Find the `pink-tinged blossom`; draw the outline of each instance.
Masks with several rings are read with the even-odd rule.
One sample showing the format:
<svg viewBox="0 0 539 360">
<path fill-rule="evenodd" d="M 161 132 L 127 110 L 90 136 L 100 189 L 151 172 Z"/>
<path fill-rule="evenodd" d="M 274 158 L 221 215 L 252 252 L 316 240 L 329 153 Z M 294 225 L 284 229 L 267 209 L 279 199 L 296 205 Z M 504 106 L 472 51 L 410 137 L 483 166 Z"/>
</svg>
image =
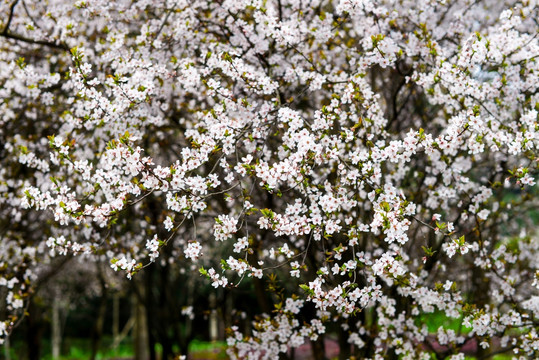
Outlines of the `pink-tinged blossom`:
<svg viewBox="0 0 539 360">
<path fill-rule="evenodd" d="M 237 219 L 233 218 L 228 215 L 220 215 L 215 221 L 213 232 L 215 239 L 219 241 L 223 241 L 231 237 L 237 230 Z"/>
<path fill-rule="evenodd" d="M 202 255 L 202 247 L 199 242 L 193 241 L 188 243 L 186 248 L 184 251 L 185 257 L 195 261 Z"/>
<path fill-rule="evenodd" d="M 146 249 L 148 249 L 149 253 L 150 261 L 155 261 L 155 260 L 159 255 L 159 248 L 160 244 L 156 234 L 154 237 L 146 242 Z"/>
</svg>

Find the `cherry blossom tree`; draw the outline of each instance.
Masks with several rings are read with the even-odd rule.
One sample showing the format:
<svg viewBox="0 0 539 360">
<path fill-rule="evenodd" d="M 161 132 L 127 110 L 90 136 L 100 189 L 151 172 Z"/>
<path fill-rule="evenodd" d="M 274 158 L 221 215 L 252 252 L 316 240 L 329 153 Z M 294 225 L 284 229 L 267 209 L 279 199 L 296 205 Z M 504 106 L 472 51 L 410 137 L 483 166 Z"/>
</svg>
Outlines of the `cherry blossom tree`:
<svg viewBox="0 0 539 360">
<path fill-rule="evenodd" d="M 324 358 L 323 339 L 326 334 L 337 334 L 342 358 L 346 358 L 463 359 L 466 352 L 483 359 L 495 353 L 508 353 L 522 359 L 539 356 L 539 240 L 537 236 L 538 112 L 538 10 L 536 1 L 354 0 L 187 0 L 49 1 L 13 0 L 0 3 L 0 100 L 2 242 L 0 280 L 4 318 L 0 325 L 0 336 L 7 336 L 19 322 L 36 285 L 72 257 L 88 263 L 104 261 L 129 279 L 154 266 L 169 264 L 231 294 L 246 282 L 258 301 L 252 329 L 233 325 L 226 331 L 230 358 L 270 359 L 291 356 L 293 349 L 311 341 L 316 358 Z M 460 325 L 456 329 L 445 325 L 430 334 L 427 326 L 434 313 Z"/>
</svg>

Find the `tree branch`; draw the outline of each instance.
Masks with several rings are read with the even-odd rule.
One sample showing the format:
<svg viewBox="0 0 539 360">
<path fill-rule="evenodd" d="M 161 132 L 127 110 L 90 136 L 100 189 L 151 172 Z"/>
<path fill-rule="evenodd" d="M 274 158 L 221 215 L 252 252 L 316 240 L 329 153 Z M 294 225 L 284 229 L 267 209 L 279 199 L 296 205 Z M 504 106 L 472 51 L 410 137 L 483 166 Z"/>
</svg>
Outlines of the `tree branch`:
<svg viewBox="0 0 539 360">
<path fill-rule="evenodd" d="M 0 34 L 0 36 L 10 39 L 18 41 L 25 42 L 30 44 L 41 45 L 56 49 L 59 49 L 65 51 L 69 51 L 69 47 L 68 46 L 64 44 L 60 44 L 43 40 L 37 40 L 25 37 L 17 34 L 13 34 L 8 32 L 5 30 Z"/>
<path fill-rule="evenodd" d="M 14 10 L 19 0 L 15 0 L 11 5 L 10 7 L 10 11 L 7 23 L 3 31 L 2 30 L 2 35 L 3 35 L 7 34 L 13 18 Z"/>
</svg>

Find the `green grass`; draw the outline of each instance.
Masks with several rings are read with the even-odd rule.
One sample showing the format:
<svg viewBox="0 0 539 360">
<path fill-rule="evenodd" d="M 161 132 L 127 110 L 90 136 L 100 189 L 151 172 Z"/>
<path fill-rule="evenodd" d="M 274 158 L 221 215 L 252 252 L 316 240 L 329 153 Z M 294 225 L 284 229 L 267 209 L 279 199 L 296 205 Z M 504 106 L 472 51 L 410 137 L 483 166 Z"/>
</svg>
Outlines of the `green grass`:
<svg viewBox="0 0 539 360">
<path fill-rule="evenodd" d="M 194 340 L 189 344 L 189 354 L 192 359 L 203 359 L 207 360 L 220 359 L 227 359 L 228 357 L 225 352 L 226 346 L 226 342 L 222 341 L 209 342 Z"/>
<path fill-rule="evenodd" d="M 462 318 L 456 318 L 458 319 L 447 317 L 443 311 L 437 311 L 432 313 L 423 313 L 419 315 L 416 324 L 426 324 L 428 329 L 429 333 L 437 333 L 440 326 L 447 330 L 452 330 L 458 333 L 460 329 L 460 334 L 468 334 L 471 330 L 470 328 L 466 328 L 462 323 Z"/>
<path fill-rule="evenodd" d="M 63 339 L 60 360 L 88 359 L 91 355 L 91 341 L 88 339 L 67 338 Z M 115 349 L 111 348 L 112 342 L 112 338 L 106 336 L 103 340 L 96 358 L 102 360 L 113 358 L 117 359 L 126 358 L 132 358 L 134 354 L 129 339 L 127 339 Z M 26 343 L 16 343 L 11 346 L 10 351 L 11 359 L 25 358 L 25 354 L 27 354 Z M 52 349 L 50 340 L 44 339 L 42 346 L 40 359 L 47 360 L 52 360 Z M 3 353 L 2 351 L 0 358 L 3 358 Z"/>
<path fill-rule="evenodd" d="M 214 360 L 227 359 L 225 351 L 227 342 L 221 341 L 210 342 L 195 340 L 189 344 L 189 352 L 192 359 L 199 359 Z M 68 360 L 89 359 L 91 355 L 91 342 L 89 339 L 67 338 L 62 341 L 62 352 L 59 360 Z M 115 349 L 111 349 L 112 341 L 112 337 L 105 337 L 102 342 L 97 357 L 98 360 L 116 359 L 132 359 L 134 356 L 131 339 L 127 338 Z M 26 343 L 19 342 L 11 346 L 10 351 L 11 359 L 25 358 L 27 354 Z M 52 360 L 52 353 L 50 339 L 44 339 L 42 346 L 40 359 L 47 360 Z M 159 354 L 162 350 L 160 344 L 156 344 L 156 352 Z M 3 350 L 0 354 L 0 359 L 4 358 Z M 176 347 L 175 351 L 180 350 Z"/>
</svg>

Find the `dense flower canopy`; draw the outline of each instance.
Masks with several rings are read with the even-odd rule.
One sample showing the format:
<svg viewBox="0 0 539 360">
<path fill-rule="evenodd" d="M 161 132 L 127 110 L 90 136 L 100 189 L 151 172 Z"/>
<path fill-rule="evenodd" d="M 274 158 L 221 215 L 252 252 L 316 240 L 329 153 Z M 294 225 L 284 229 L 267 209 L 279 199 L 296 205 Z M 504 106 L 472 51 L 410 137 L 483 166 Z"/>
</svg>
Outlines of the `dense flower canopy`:
<svg viewBox="0 0 539 360">
<path fill-rule="evenodd" d="M 228 331 L 229 356 L 271 359 L 329 331 L 338 331 L 359 358 L 441 358 L 464 359 L 462 349 L 473 340 L 479 344 L 478 354 L 505 351 L 527 358 L 539 356 L 539 240 L 536 233 L 539 132 L 538 10 L 536 1 L 356 0 L 128 0 L 48 1 L 14 0 L 0 2 L 0 203 L 2 235 L 0 246 L 0 285 L 6 316 L 0 324 L 0 335 L 7 336 L 23 315 L 25 303 L 58 258 L 75 256 L 82 263 L 105 261 L 128 278 L 157 262 L 173 262 L 214 285 L 233 290 L 243 281 L 267 282 L 273 304 L 262 311 L 249 334 L 234 326 Z M 462 332 L 442 327 L 431 337 L 423 315 L 436 312 L 461 323 Z"/>
</svg>

